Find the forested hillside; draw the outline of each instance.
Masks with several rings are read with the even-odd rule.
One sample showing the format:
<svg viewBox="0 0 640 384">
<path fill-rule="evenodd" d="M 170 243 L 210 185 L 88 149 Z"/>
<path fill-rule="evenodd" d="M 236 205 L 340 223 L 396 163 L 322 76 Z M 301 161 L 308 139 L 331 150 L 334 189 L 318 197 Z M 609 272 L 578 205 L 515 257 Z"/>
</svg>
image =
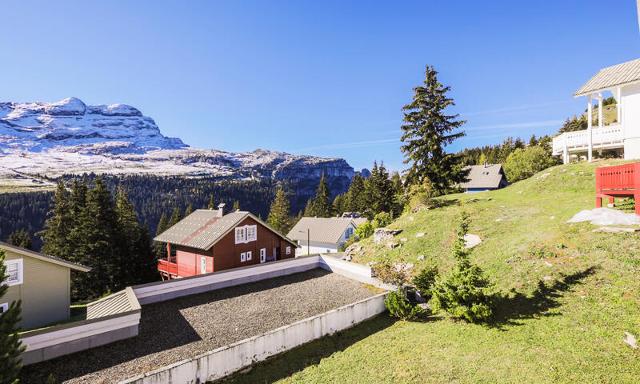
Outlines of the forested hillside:
<svg viewBox="0 0 640 384">
<path fill-rule="evenodd" d="M 150 233 L 154 234 L 161 214 L 169 215 L 177 207 L 182 213 L 190 205 L 194 209 L 207 207 L 212 195 L 216 205 L 224 202 L 229 210 L 236 204 L 243 210 L 247 210 L 266 219 L 277 186 L 281 184 L 288 193 L 291 205 L 291 214 L 295 215 L 304 208 L 309 198 L 313 195 L 317 182 L 308 181 L 292 182 L 277 182 L 269 180 L 249 181 L 226 180 L 212 177 L 196 178 L 151 176 L 147 175 L 131 176 L 122 176 L 102 175 L 103 180 L 110 190 L 114 191 L 119 184 L 125 189 L 139 216 L 140 220 L 148 226 Z M 0 193 L 0 240 L 5 241 L 12 232 L 23 228 L 33 235 L 42 229 L 51 203 L 53 192 Z M 345 192 L 345 180 L 341 177 L 327 177 L 330 192 L 332 196 Z M 34 249 L 39 249 L 43 243 L 34 235 L 33 244 Z M 91 182 L 95 175 L 87 175 L 79 178 Z M 74 179 L 67 175 L 64 180 L 69 183 Z"/>
</svg>

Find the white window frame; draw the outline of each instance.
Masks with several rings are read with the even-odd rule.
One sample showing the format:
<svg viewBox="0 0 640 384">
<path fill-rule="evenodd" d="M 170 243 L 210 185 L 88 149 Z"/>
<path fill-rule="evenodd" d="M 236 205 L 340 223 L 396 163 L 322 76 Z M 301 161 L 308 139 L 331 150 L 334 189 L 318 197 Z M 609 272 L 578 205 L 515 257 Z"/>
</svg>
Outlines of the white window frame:
<svg viewBox="0 0 640 384">
<path fill-rule="evenodd" d="M 286 255 L 290 255 L 291 253 L 291 247 L 289 246 L 287 246 L 285 251 L 286 253 Z"/>
<path fill-rule="evenodd" d="M 261 248 L 259 252 L 260 252 L 260 263 L 262 263 L 266 262 L 266 248 Z"/>
<path fill-rule="evenodd" d="M 9 303 L 4 303 L 0 304 L 0 314 L 7 312 L 9 308 Z"/>
<path fill-rule="evenodd" d="M 246 254 L 246 261 L 251 261 L 252 259 L 252 251 L 247 251 Z"/>
<path fill-rule="evenodd" d="M 235 244 L 242 244 L 257 241 L 257 225 L 246 225 L 244 226 L 240 226 L 235 228 Z"/>
<path fill-rule="evenodd" d="M 240 255 L 240 261 L 242 262 L 246 262 L 246 252 L 241 252 Z"/>
<path fill-rule="evenodd" d="M 19 285 L 23 283 L 23 259 L 14 259 L 12 260 L 5 260 L 5 265 L 8 272 L 10 266 L 16 265 L 17 271 L 17 277 L 14 281 L 9 280 L 8 274 L 4 283 L 9 286 Z"/>
</svg>

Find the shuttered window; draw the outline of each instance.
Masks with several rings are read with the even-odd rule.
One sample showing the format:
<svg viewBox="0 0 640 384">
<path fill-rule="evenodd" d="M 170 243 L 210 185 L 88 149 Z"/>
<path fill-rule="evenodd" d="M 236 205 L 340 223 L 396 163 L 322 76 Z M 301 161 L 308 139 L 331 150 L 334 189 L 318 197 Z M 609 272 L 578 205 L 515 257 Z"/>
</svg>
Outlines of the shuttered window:
<svg viewBox="0 0 640 384">
<path fill-rule="evenodd" d="M 7 279 L 6 277 L 5 283 L 9 286 L 18 285 L 23 283 L 23 259 L 18 259 L 16 260 L 5 260 Z"/>
<path fill-rule="evenodd" d="M 252 242 L 257 240 L 257 225 L 247 225 L 245 226 L 235 228 L 235 242 L 236 244 Z"/>
</svg>

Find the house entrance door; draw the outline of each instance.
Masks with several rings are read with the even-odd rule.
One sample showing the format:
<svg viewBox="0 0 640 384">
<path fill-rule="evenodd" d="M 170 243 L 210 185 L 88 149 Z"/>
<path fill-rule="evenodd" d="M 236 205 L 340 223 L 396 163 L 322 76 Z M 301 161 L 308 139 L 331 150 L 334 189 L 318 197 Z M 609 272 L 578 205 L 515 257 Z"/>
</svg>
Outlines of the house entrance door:
<svg viewBox="0 0 640 384">
<path fill-rule="evenodd" d="M 200 259 L 200 274 L 205 274 L 206 272 L 206 265 L 207 263 L 206 258 L 205 256 L 201 256 Z"/>
</svg>

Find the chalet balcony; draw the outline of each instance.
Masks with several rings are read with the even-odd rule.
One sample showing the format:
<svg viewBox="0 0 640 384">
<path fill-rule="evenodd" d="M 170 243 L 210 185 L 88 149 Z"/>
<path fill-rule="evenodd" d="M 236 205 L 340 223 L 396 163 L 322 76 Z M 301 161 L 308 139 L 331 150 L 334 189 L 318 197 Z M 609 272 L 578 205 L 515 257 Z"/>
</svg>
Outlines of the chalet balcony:
<svg viewBox="0 0 640 384">
<path fill-rule="evenodd" d="M 175 259 L 173 259 L 173 261 L 166 259 L 162 259 L 158 260 L 158 267 L 157 265 L 158 270 L 161 274 L 161 275 L 169 277 L 174 277 L 178 276 L 178 265 L 175 261 Z"/>
<path fill-rule="evenodd" d="M 589 130 L 580 130 L 582 131 L 566 132 L 553 138 L 553 155 L 563 155 L 566 147 L 567 153 L 584 152 L 588 151 L 589 145 Z M 624 144 L 624 132 L 621 124 L 613 124 L 596 128 L 592 128 L 591 132 L 593 149 L 608 149 L 623 148 Z"/>
</svg>

